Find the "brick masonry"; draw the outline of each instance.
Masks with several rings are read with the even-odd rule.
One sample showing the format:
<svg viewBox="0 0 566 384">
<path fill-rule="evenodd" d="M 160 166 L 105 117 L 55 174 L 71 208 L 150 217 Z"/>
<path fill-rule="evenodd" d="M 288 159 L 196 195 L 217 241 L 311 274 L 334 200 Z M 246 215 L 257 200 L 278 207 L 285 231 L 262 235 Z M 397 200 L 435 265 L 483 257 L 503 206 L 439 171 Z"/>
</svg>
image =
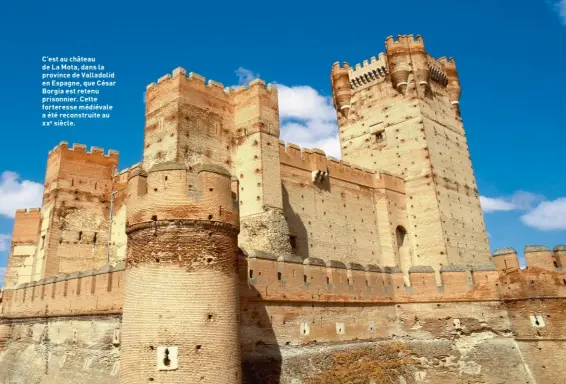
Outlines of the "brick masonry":
<svg viewBox="0 0 566 384">
<path fill-rule="evenodd" d="M 180 68 L 147 87 L 143 162 L 117 172 L 118 152 L 61 143 L 48 156 L 42 208 L 17 211 L 2 301 L 0 331 L 0 383 L 100 382 L 105 383 L 289 383 L 356 382 L 444 383 L 561 382 L 563 344 L 566 247 L 526 246 L 527 269 L 520 269 L 516 251 L 509 248 L 490 253 L 459 105 L 460 88 L 454 59 L 432 59 L 420 37 L 387 38 L 386 52 L 351 68 L 347 63 L 332 65 L 331 80 L 343 160 L 327 157 L 323 151 L 280 142 L 277 89 L 258 80 L 235 90 Z"/>
</svg>

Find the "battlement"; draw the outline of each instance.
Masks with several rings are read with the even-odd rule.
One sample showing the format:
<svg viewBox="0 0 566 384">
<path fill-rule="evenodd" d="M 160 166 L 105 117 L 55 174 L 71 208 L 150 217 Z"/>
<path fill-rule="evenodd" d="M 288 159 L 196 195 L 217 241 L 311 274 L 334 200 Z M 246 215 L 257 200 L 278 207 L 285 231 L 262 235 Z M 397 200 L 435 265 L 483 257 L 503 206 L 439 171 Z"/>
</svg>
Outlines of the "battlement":
<svg viewBox="0 0 566 384">
<path fill-rule="evenodd" d="M 390 173 L 382 171 L 378 172 L 351 164 L 326 155 L 324 151 L 320 149 L 301 148 L 298 145 L 280 140 L 279 143 L 281 164 L 313 172 L 313 177 L 319 177 L 325 173 L 332 178 L 357 184 L 373 188 L 383 188 L 392 190 L 397 192 L 404 193 L 404 180 L 400 177 L 394 175 Z"/>
<path fill-rule="evenodd" d="M 243 94 L 256 89 L 262 89 L 268 92 L 277 92 L 276 86 L 271 84 L 266 85 L 264 81 L 260 79 L 256 79 L 247 84 L 236 88 L 226 87 L 221 83 L 210 79 L 208 80 L 202 75 L 192 72 L 187 75 L 187 70 L 179 66 L 171 74 L 167 74 L 158 79 L 158 81 L 150 83 L 146 88 L 146 92 L 153 92 L 163 85 L 174 79 L 182 79 L 195 86 L 211 90 L 213 92 L 217 95 L 221 93 L 232 97 Z"/>
<path fill-rule="evenodd" d="M 189 179 L 189 169 L 184 163 L 172 162 L 156 163 L 148 172 L 139 167 L 129 173 L 128 188 L 128 207 L 127 211 L 128 221 L 130 225 L 142 223 L 172 220 L 190 220 L 226 223 L 238 227 L 238 212 L 233 209 L 231 177 L 229 172 L 221 167 L 206 164 L 195 170 L 198 175 L 197 179 Z"/>
<path fill-rule="evenodd" d="M 123 279 L 124 263 L 113 266 L 107 265 L 98 269 L 58 276 L 28 283 L 21 284 L 12 289 L 4 290 L 2 318 L 8 318 L 47 317 L 73 315 L 93 315 L 100 314 L 121 313 L 123 296 Z"/>
<path fill-rule="evenodd" d="M 406 272 L 397 267 L 380 267 L 372 264 L 364 265 L 309 257 L 304 259 L 292 254 L 277 255 L 266 252 L 249 251 L 240 262 L 240 290 L 242 296 L 252 300 L 265 300 L 287 302 L 313 302 L 328 303 L 335 302 L 368 303 L 453 302 L 516 300 L 532 297 L 566 297 L 566 273 L 538 268 L 502 272 L 496 265 L 465 266 L 461 265 L 442 265 L 438 271 L 429 266 L 412 266 Z M 29 283 L 25 283 L 4 291 L 3 318 L 15 318 L 113 313 L 121 313 L 124 263 L 114 266 L 107 265 L 98 269 L 58 276 Z M 527 246 L 527 253 L 538 253 L 542 258 L 549 248 L 539 246 Z M 514 253 L 512 247 L 493 252 L 494 259 Z M 553 251 L 566 253 L 566 246 L 560 244 Z"/>
<path fill-rule="evenodd" d="M 427 54 L 427 63 L 430 69 L 430 78 L 442 85 L 445 86 L 447 85 L 448 81 L 447 75 L 444 66 L 445 58 L 443 58 L 436 60 L 431 56 Z"/>
<path fill-rule="evenodd" d="M 497 249 L 493 254 L 493 259 L 496 266 L 500 273 L 508 273 L 516 271 L 523 272 L 527 272 L 537 270 L 542 270 L 551 272 L 562 273 L 564 264 L 566 261 L 566 246 L 562 245 L 558 245 L 552 250 L 544 245 L 527 245 L 524 249 L 525 268 L 521 269 L 517 252 L 514 248 L 510 247 Z"/>
<path fill-rule="evenodd" d="M 92 146 L 88 152 L 87 150 L 87 146 L 83 144 L 74 143 L 70 149 L 68 142 L 62 141 L 50 151 L 48 153 L 48 157 L 56 153 L 69 152 L 90 154 L 99 156 L 103 156 L 109 158 L 117 158 L 119 156 L 119 152 L 110 148 L 106 154 L 104 149 L 97 147 Z"/>
<path fill-rule="evenodd" d="M 114 177 L 113 183 L 115 184 L 122 183 L 127 183 L 128 180 L 130 176 L 131 175 L 141 167 L 141 163 L 135 163 L 135 164 L 131 166 L 120 171 L 115 172 Z"/>
<path fill-rule="evenodd" d="M 25 208 L 23 209 L 16 209 L 16 214 L 24 214 L 39 213 L 41 212 L 41 208 Z"/>
<path fill-rule="evenodd" d="M 383 53 L 379 53 L 378 58 L 372 56 L 369 61 L 364 59 L 363 64 L 357 63 L 354 68 L 350 68 L 348 69 L 350 84 L 353 90 L 362 86 L 374 83 L 385 78 L 388 73 L 388 67 L 386 55 Z"/>
</svg>

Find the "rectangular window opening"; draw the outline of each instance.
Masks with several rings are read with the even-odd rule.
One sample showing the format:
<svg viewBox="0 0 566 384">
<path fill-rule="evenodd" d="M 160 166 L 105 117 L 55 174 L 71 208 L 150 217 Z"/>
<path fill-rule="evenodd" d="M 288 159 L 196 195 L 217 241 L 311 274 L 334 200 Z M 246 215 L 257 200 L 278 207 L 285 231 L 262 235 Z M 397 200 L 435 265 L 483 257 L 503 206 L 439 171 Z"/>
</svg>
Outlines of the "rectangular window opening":
<svg viewBox="0 0 566 384">
<path fill-rule="evenodd" d="M 290 244 L 292 249 L 296 249 L 297 245 L 296 244 L 296 236 L 292 235 L 290 235 L 289 238 Z"/>
</svg>

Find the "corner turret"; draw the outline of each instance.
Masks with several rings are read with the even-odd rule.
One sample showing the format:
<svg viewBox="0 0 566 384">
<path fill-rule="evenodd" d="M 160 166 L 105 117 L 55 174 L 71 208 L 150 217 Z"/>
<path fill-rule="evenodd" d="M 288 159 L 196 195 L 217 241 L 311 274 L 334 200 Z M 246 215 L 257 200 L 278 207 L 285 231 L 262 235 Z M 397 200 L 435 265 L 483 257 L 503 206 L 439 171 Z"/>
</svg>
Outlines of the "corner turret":
<svg viewBox="0 0 566 384">
<path fill-rule="evenodd" d="M 410 64 L 410 53 L 408 44 L 409 40 L 407 36 L 403 35 L 399 35 L 396 42 L 392 36 L 387 37 L 385 44 L 386 46 L 387 59 L 389 66 L 389 72 L 391 76 L 392 85 L 397 91 L 403 95 L 405 95 L 408 84 L 409 75 L 411 71 Z"/>
<path fill-rule="evenodd" d="M 461 93 L 461 88 L 456 67 L 454 58 L 445 59 L 447 58 L 442 58 L 438 60 L 444 65 L 447 78 L 447 86 L 446 86 L 452 107 L 459 118 L 461 116 L 460 112 L 459 101 Z"/>
<path fill-rule="evenodd" d="M 350 102 L 352 95 L 352 91 L 349 78 L 349 74 L 350 66 L 345 61 L 341 67 L 339 62 L 337 62 L 332 66 L 331 77 L 331 84 L 334 96 L 333 100 L 335 108 L 341 115 L 347 118 L 350 107 Z"/>
</svg>

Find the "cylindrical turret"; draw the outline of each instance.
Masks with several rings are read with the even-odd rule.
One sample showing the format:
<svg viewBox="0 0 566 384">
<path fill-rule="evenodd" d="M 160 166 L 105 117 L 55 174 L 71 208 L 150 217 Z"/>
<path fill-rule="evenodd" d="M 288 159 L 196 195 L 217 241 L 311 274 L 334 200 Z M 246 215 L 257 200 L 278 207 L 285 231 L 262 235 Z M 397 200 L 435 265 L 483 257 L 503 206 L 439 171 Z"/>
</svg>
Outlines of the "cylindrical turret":
<svg viewBox="0 0 566 384">
<path fill-rule="evenodd" d="M 398 41 L 395 41 L 393 37 L 389 36 L 385 43 L 390 76 L 394 88 L 399 92 L 405 96 L 409 75 L 411 70 L 409 60 L 409 49 L 406 36 L 398 36 Z"/>
<path fill-rule="evenodd" d="M 340 67 L 340 63 L 336 62 L 332 67 L 331 76 L 331 82 L 333 94 L 334 105 L 337 111 L 341 113 L 346 118 L 350 109 L 350 102 L 352 95 L 352 91 L 349 79 L 349 71 L 350 67 L 348 63 L 343 63 L 343 67 Z"/>
<path fill-rule="evenodd" d="M 415 80 L 421 92 L 420 97 L 425 96 L 429 87 L 430 71 L 427 59 L 427 55 L 425 50 L 423 38 L 418 34 L 415 40 L 411 34 L 408 40 L 414 72 Z"/>
<path fill-rule="evenodd" d="M 447 90 L 452 106 L 458 117 L 460 114 L 459 101 L 461 93 L 461 89 L 455 62 L 453 58 L 449 58 L 444 64 L 444 66 L 448 80 L 447 86 Z"/>
<path fill-rule="evenodd" d="M 136 174 L 128 181 L 127 224 L 128 246 L 125 277 L 120 378 L 120 384 L 159 383 L 241 383 L 241 362 L 239 332 L 239 300 L 237 262 L 238 213 L 233 209 L 230 173 L 221 166 L 203 165 L 196 178 L 190 178 L 185 164 L 169 162 L 154 165 L 147 174 Z"/>
</svg>

